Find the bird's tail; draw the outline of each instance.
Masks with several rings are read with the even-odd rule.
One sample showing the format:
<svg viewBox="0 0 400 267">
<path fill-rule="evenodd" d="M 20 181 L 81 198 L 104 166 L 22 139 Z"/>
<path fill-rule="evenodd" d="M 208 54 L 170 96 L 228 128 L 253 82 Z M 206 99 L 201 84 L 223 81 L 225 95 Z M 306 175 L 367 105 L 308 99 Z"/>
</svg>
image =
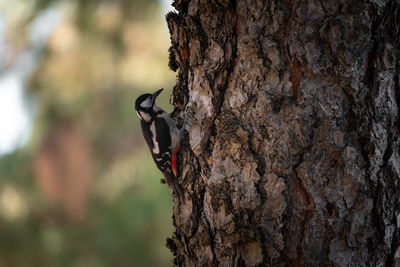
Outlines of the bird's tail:
<svg viewBox="0 0 400 267">
<path fill-rule="evenodd" d="M 183 202 L 184 200 L 184 192 L 182 188 L 177 181 L 176 177 L 171 173 L 166 173 L 165 175 L 164 173 L 166 184 L 172 189 L 178 200 L 178 202 L 179 204 Z"/>
</svg>

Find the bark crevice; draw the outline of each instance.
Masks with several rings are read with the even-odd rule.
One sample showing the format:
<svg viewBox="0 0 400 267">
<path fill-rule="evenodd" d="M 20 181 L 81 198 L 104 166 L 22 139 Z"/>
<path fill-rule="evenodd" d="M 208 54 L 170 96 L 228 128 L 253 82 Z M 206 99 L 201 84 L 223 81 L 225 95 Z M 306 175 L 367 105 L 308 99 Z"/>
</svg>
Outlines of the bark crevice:
<svg viewBox="0 0 400 267">
<path fill-rule="evenodd" d="M 400 264 L 398 219 L 400 215 L 399 160 L 400 133 L 398 109 L 400 105 L 399 74 L 399 54 L 400 2 L 393 0 L 374 1 L 370 2 L 313 0 L 309 1 L 239 1 L 175 0 L 179 14 L 171 15 L 168 23 L 171 33 L 172 51 L 179 69 L 177 84 L 174 88 L 174 102 L 177 114 L 185 110 L 190 116 L 182 157 L 182 184 L 187 197 L 182 205 L 174 208 L 174 221 L 178 231 L 169 243 L 176 254 L 176 264 L 182 266 L 327 266 L 363 266 L 367 261 L 376 266 Z"/>
</svg>

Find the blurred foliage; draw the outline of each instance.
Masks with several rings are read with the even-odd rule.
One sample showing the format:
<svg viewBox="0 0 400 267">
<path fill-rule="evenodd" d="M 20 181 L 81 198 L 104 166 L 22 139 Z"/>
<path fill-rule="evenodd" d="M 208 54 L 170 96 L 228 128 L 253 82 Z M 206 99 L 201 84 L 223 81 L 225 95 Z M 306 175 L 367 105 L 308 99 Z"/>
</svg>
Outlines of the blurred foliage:
<svg viewBox="0 0 400 267">
<path fill-rule="evenodd" d="M 165 246 L 165 240 L 172 232 L 172 203 L 167 186 L 160 184 L 161 173 L 157 170 L 143 141 L 133 103 L 138 95 L 164 87 L 169 90 L 174 84 L 175 74 L 168 70 L 168 36 L 159 4 L 156 0 L 104 1 L 80 0 L 7 0 L 0 2 L 1 13 L 5 16 L 7 45 L 11 48 L 6 60 L 6 68 L 14 63 L 19 54 L 30 51 L 36 55 L 34 71 L 26 82 L 26 90 L 34 101 L 35 115 L 33 134 L 27 146 L 11 154 L 0 157 L 0 266 L 159 266 L 172 266 L 172 256 Z M 38 33 L 32 26 L 48 12 L 60 15 L 50 35 L 45 38 L 43 47 L 38 48 L 33 39 Z M 166 90 L 160 98 L 160 105 L 171 111 L 168 101 L 170 91 Z M 43 24 L 55 22 L 44 20 Z"/>
</svg>

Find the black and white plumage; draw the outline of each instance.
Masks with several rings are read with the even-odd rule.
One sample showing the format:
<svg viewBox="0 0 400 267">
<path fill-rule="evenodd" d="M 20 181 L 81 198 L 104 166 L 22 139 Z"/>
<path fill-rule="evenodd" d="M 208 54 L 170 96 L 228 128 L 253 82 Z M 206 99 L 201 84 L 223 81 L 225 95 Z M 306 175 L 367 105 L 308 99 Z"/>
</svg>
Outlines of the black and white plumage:
<svg viewBox="0 0 400 267">
<path fill-rule="evenodd" d="M 177 195 L 178 201 L 183 200 L 184 194 L 182 189 L 177 182 L 177 177 L 176 154 L 179 150 L 182 132 L 176 125 L 175 121 L 169 116 L 169 114 L 155 104 L 156 99 L 163 89 L 161 89 L 152 94 L 143 94 L 136 99 L 135 105 L 135 109 L 140 119 L 142 132 L 148 146 L 152 155 L 153 159 L 157 166 L 163 174 L 166 182 L 174 191 Z"/>
</svg>

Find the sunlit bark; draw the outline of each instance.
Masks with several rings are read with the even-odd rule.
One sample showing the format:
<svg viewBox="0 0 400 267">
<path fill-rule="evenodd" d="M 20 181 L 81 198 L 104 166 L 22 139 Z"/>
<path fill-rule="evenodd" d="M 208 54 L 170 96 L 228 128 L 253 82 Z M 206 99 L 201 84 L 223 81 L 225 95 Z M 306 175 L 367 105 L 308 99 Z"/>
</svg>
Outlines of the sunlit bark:
<svg viewBox="0 0 400 267">
<path fill-rule="evenodd" d="M 177 115 L 189 114 L 186 137 L 183 143 L 180 182 L 186 193 L 186 202 L 174 208 L 175 235 L 166 242 L 175 254 L 175 264 L 182 266 L 256 266 L 379 266 L 400 264 L 400 204 L 399 107 L 400 101 L 399 80 L 400 6 L 399 1 L 258 1 L 194 1 L 176 0 L 174 4 L 178 12 L 167 15 L 172 41 L 170 67 L 178 69 L 173 99 Z"/>
</svg>

